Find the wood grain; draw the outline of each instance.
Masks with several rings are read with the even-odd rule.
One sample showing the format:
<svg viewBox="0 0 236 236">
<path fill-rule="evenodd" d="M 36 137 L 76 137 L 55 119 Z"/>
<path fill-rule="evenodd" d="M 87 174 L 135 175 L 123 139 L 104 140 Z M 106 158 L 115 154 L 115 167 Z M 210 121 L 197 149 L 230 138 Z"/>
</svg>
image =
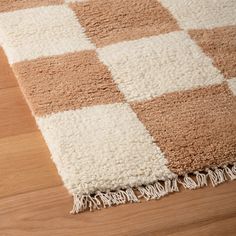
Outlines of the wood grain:
<svg viewBox="0 0 236 236">
<path fill-rule="evenodd" d="M 17 85 L 17 83 L 15 79 L 12 71 L 9 65 L 6 57 L 4 53 L 2 48 L 0 48 L 0 89 L 5 88 L 16 87 Z"/>
<path fill-rule="evenodd" d="M 129 204 L 93 212 L 86 212 L 79 215 L 69 215 L 68 210 L 71 206 L 71 199 L 68 195 L 67 191 L 62 186 L 49 188 L 5 198 L 0 201 L 0 228 L 2 232 L 11 235 L 32 235 L 51 235 L 76 235 L 76 231 L 80 235 L 166 235 L 197 235 L 201 232 L 202 235 L 221 235 L 222 231 L 226 235 L 233 235 L 235 230 L 236 210 L 236 193 L 231 184 L 227 184 L 216 187 L 213 192 L 207 188 L 196 191 L 185 191 L 182 193 L 173 194 L 158 201 L 152 201 L 135 204 Z"/>
<path fill-rule="evenodd" d="M 180 193 L 172 194 L 160 200 L 125 205 L 97 211 L 92 213 L 88 212 L 78 215 L 70 215 L 69 211 L 72 206 L 72 198 L 63 186 L 52 161 L 48 150 L 29 110 L 18 88 L 13 75 L 7 65 L 2 51 L 0 50 L 0 137 L 0 235 L 7 236 L 26 236 L 31 235 L 35 236 L 60 235 L 64 236 L 77 235 L 110 235 L 131 236 L 168 235 L 175 236 L 184 235 L 188 236 L 197 235 L 209 236 L 207 235 L 222 236 L 235 235 L 236 225 L 236 182 L 229 182 L 215 188 L 209 187 L 193 191 L 187 190 Z"/>
<path fill-rule="evenodd" d="M 61 181 L 57 173 L 54 165 L 50 158 L 49 152 L 39 131 L 30 133 L 21 134 L 0 139 L 0 148 L 1 152 L 0 157 L 0 197 L 12 195 L 40 189 L 45 188 L 52 186 L 61 185 Z"/>
<path fill-rule="evenodd" d="M 23 98 L 22 94 L 19 89 L 18 87 L 12 87 L 10 88 L 0 89 L 0 102 L 1 100 L 0 107 L 1 114 L 0 119 L 0 138 L 5 138 L 5 137 L 17 135 L 30 132 L 37 131 L 37 128 L 34 119 L 31 114 L 28 107 Z"/>
</svg>

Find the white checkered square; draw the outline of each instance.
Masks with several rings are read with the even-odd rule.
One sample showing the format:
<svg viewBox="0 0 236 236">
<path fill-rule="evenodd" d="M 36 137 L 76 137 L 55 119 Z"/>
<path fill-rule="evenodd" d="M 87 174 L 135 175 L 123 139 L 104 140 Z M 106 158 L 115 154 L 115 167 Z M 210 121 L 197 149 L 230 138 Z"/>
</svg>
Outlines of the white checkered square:
<svg viewBox="0 0 236 236">
<path fill-rule="evenodd" d="M 200 86 L 205 86 L 222 82 L 223 77 L 217 69 L 213 66 L 211 61 L 190 38 L 185 32 L 179 31 L 137 40 L 118 43 L 102 48 L 97 49 L 100 60 L 107 65 L 112 74 L 114 80 L 117 84 L 119 88 L 124 94 L 128 101 L 134 101 L 147 99 L 171 92 L 185 90 Z"/>
<path fill-rule="evenodd" d="M 179 24 L 182 29 L 199 29 L 204 28 L 202 29 L 218 27 L 230 25 L 235 25 L 236 23 L 236 16 L 236 0 L 161 0 L 162 4 L 169 9 L 172 14 L 177 20 Z"/>
<path fill-rule="evenodd" d="M 140 184 L 153 182 L 157 179 L 162 179 L 168 177 L 173 177 L 173 175 L 166 166 L 167 162 L 163 154 L 154 142 L 152 138 L 141 122 L 128 104 L 112 104 L 108 105 L 100 105 L 76 110 L 61 112 L 37 119 L 38 124 L 49 146 L 53 158 L 63 173 L 62 177 L 67 187 L 73 192 L 74 184 L 78 184 L 77 193 L 94 192 L 98 186 L 100 190 L 106 190 L 107 185 L 111 189 L 118 187 L 128 183 L 132 186 Z M 77 163 L 76 166 L 71 163 Z"/>
<path fill-rule="evenodd" d="M 59 6 L 51 6 L 20 10 L 6 13 L 0 13 L 0 26 L 5 35 L 0 35 L 3 39 L 2 40 L 9 60 L 11 64 L 19 61 L 28 60 L 44 56 L 49 56 L 61 54 L 69 52 L 79 51 L 89 49 L 94 49 L 94 45 L 87 39 L 83 29 L 76 18 L 72 10 L 65 5 Z"/>
</svg>

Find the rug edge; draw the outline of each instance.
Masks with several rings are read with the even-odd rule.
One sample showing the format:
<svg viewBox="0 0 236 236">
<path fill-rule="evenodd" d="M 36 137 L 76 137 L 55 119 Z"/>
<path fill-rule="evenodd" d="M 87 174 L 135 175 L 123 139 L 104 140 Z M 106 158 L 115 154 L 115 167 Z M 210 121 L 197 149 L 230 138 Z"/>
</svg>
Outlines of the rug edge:
<svg viewBox="0 0 236 236">
<path fill-rule="evenodd" d="M 219 167 L 215 167 L 207 168 L 203 171 L 195 171 L 192 173 L 187 173 L 183 176 L 178 176 L 172 179 L 162 180 L 158 180 L 153 183 L 148 184 L 135 187 L 128 187 L 125 189 L 118 189 L 114 191 L 113 190 L 105 192 L 98 191 L 92 194 L 82 194 L 82 195 L 74 193 L 73 198 L 74 201 L 72 211 L 71 209 L 70 214 L 76 214 L 87 211 L 87 210 L 91 211 L 98 210 L 109 207 L 129 203 L 139 203 L 141 198 L 145 199 L 146 201 L 153 200 L 157 200 L 171 193 L 175 192 L 179 192 L 179 186 L 183 185 L 182 186 L 186 189 L 195 190 L 207 186 L 209 182 L 213 187 L 225 182 L 228 181 L 236 180 L 236 161 L 232 164 L 224 165 Z"/>
</svg>

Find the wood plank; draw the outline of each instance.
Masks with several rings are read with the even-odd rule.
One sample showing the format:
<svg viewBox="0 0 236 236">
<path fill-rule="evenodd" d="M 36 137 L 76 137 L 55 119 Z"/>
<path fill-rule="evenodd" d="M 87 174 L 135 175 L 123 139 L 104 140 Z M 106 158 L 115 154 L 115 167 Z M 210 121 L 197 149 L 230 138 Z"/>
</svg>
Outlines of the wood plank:
<svg viewBox="0 0 236 236">
<path fill-rule="evenodd" d="M 50 154 L 42 137 L 36 126 L 35 122 L 19 88 L 13 85 L 17 86 L 15 79 L 7 62 L 2 50 L 0 50 L 0 77 L 1 75 L 0 90 L 0 151 L 0 197 L 4 197 L 10 195 L 58 185 L 62 183 L 58 175 L 55 167 L 50 158 Z M 41 174 L 37 174 L 38 171 Z"/>
<path fill-rule="evenodd" d="M 56 187 L 5 198 L 0 201 L 0 230 L 3 235 L 12 235 L 25 236 L 32 235 L 36 236 L 59 235 L 67 236 L 74 235 L 121 235 L 134 235 L 138 236 L 145 235 L 206 235 L 223 236 L 222 232 L 226 235 L 234 235 L 236 228 L 236 182 L 227 183 L 215 188 L 205 188 L 194 191 L 188 190 L 181 193 L 175 193 L 156 201 L 151 201 L 138 204 L 129 204 L 93 212 L 87 212 L 77 215 L 69 215 L 67 210 L 71 208 L 71 198 L 64 187 Z"/>
<path fill-rule="evenodd" d="M 0 89 L 0 102 L 1 100 L 0 107 L 0 138 L 10 136 L 12 136 L 24 133 L 30 132 L 37 131 L 37 125 L 36 127 L 35 121 L 23 97 L 21 92 L 18 87 L 14 87 L 10 88 Z"/>
<path fill-rule="evenodd" d="M 213 236 L 217 235 L 221 236 L 225 235 L 226 236 L 235 235 L 235 225 L 236 221 L 235 216 L 233 216 L 229 218 L 225 217 L 226 218 L 219 221 L 209 222 L 208 223 L 204 225 L 200 225 L 194 228 L 190 228 L 185 231 L 186 230 L 181 231 L 181 234 L 179 234 L 179 232 L 172 234 L 169 235 L 172 236 L 186 235 L 191 236 L 208 236 L 212 235 Z"/>
<path fill-rule="evenodd" d="M 8 64 L 7 58 L 6 57 L 2 48 L 0 48 L 0 89 L 4 88 L 15 87 L 17 86 L 17 82 L 11 69 Z"/>
<path fill-rule="evenodd" d="M 45 188 L 52 186 L 61 185 L 61 180 L 57 173 L 57 171 L 50 157 L 49 152 L 41 135 L 39 131 L 37 132 L 31 133 L 8 137 L 0 139 L 0 198 L 7 196 Z"/>
<path fill-rule="evenodd" d="M 11 69 L 9 65 L 6 57 L 2 48 L 0 48 L 0 102 L 1 100 L 0 107 L 0 138 L 30 132 L 36 131 L 37 127 L 29 109 L 18 86 L 17 82 Z"/>
</svg>

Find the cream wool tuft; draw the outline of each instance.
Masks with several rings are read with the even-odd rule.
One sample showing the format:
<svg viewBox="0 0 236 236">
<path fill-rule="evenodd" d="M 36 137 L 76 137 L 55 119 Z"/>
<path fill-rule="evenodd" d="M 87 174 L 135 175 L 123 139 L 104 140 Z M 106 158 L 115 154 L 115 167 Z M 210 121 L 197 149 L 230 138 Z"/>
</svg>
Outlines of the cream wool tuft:
<svg viewBox="0 0 236 236">
<path fill-rule="evenodd" d="M 128 104 L 114 104 L 85 108 L 75 111 L 67 111 L 41 118 L 37 118 L 37 122 L 50 148 L 54 161 L 61 167 L 62 177 L 67 188 L 73 193 L 90 193 L 98 190 L 105 191 L 110 189 L 125 188 L 128 186 L 136 186 L 153 182 L 158 179 L 163 180 L 176 177 L 166 166 L 167 161 L 161 151 L 154 143 L 153 139 L 143 125 L 138 119 Z M 84 163 L 84 168 L 75 165 L 72 163 Z"/>
</svg>

